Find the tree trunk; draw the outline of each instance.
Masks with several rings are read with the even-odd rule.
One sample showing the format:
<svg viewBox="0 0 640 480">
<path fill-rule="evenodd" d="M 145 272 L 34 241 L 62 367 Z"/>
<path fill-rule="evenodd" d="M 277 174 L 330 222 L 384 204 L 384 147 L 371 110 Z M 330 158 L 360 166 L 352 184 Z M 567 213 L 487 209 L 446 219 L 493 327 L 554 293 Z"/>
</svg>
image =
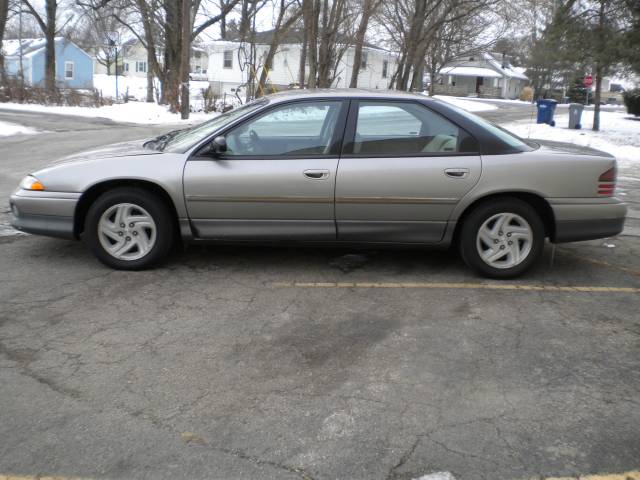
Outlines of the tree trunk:
<svg viewBox="0 0 640 480">
<path fill-rule="evenodd" d="M 361 67 L 363 47 L 365 37 L 368 26 L 371 13 L 370 10 L 372 8 L 371 4 L 371 0 L 366 0 L 364 5 L 361 20 L 356 35 L 355 42 L 354 57 L 349 88 L 356 88 Z"/>
<path fill-rule="evenodd" d="M 319 0 L 303 0 L 304 18 L 304 27 L 308 33 L 308 54 L 309 61 L 308 88 L 316 88 L 317 84 L 318 42 L 318 24 L 320 11 Z"/>
<path fill-rule="evenodd" d="M 171 0 L 165 0 L 165 9 L 166 13 L 165 24 L 165 39 L 164 60 L 165 78 L 163 84 L 163 88 L 165 99 L 169 105 L 172 112 L 176 114 L 179 110 L 180 63 L 182 37 L 181 32 L 181 3 Z"/>
<path fill-rule="evenodd" d="M 47 0 L 45 5 L 46 13 L 46 23 L 45 36 L 46 40 L 45 57 L 45 89 L 48 94 L 54 93 L 56 88 L 55 79 L 56 72 L 55 69 L 55 44 L 56 22 L 57 0 Z"/>
<path fill-rule="evenodd" d="M 189 84 L 190 62 L 190 43 L 191 33 L 190 10 L 190 0 L 181 0 L 182 4 L 181 18 L 182 22 L 182 36 L 180 61 L 181 99 L 180 104 L 181 118 L 184 120 L 189 118 L 189 112 L 190 108 L 189 99 Z"/>
<path fill-rule="evenodd" d="M 308 40 L 309 35 L 307 29 L 303 27 L 303 40 L 301 48 L 300 62 L 299 65 L 299 82 L 300 88 L 304 88 L 306 83 L 306 64 L 307 60 Z"/>
<path fill-rule="evenodd" d="M 147 85 L 146 102 L 150 103 L 154 103 L 154 74 L 155 68 L 153 68 L 154 61 L 155 55 L 150 48 L 147 48 Z"/>
<path fill-rule="evenodd" d="M 3 84 L 6 82 L 6 76 L 2 43 L 4 36 L 8 14 L 8 0 L 0 0 L 0 78 Z"/>
<path fill-rule="evenodd" d="M 592 129 L 594 131 L 600 131 L 600 112 L 601 108 L 600 104 L 601 100 L 601 94 L 602 80 L 603 70 L 602 66 L 598 63 L 595 68 L 596 77 L 595 82 L 594 110 L 594 117 Z"/>
</svg>

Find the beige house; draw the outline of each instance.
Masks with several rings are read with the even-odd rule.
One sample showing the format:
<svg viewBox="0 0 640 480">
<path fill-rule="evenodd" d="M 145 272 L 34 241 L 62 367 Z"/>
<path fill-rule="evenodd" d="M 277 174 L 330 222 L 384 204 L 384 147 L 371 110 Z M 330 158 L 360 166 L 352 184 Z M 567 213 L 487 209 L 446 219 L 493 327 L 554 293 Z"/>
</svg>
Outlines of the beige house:
<svg viewBox="0 0 640 480">
<path fill-rule="evenodd" d="M 439 94 L 444 94 L 460 96 L 476 96 L 492 98 L 517 99 L 528 82 L 528 78 L 523 74 L 523 69 L 512 66 L 504 54 L 492 53 L 484 53 L 476 55 L 472 55 L 458 59 L 447 64 L 441 69 L 434 85 L 434 93 Z"/>
</svg>

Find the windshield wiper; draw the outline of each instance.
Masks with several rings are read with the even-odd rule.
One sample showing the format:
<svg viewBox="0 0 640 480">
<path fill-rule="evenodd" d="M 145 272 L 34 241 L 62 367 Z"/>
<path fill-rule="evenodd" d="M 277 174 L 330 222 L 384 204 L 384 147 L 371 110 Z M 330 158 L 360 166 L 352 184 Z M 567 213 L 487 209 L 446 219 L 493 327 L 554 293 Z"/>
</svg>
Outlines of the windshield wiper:
<svg viewBox="0 0 640 480">
<path fill-rule="evenodd" d="M 145 147 L 153 148 L 160 151 L 164 150 L 169 140 L 173 138 L 178 134 L 188 129 L 177 129 L 179 130 L 174 130 L 167 133 L 154 138 L 145 143 L 144 146 Z"/>
</svg>

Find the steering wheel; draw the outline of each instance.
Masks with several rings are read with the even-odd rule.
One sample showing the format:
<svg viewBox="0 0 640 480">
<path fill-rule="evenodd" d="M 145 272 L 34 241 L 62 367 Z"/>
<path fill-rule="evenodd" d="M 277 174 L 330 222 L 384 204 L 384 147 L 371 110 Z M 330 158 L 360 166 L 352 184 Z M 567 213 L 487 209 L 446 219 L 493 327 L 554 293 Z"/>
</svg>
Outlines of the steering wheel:
<svg viewBox="0 0 640 480">
<path fill-rule="evenodd" d="M 252 144 L 256 144 L 260 141 L 260 137 L 258 135 L 255 131 L 256 130 L 250 130 L 249 132 L 249 136 L 252 143 Z"/>
</svg>

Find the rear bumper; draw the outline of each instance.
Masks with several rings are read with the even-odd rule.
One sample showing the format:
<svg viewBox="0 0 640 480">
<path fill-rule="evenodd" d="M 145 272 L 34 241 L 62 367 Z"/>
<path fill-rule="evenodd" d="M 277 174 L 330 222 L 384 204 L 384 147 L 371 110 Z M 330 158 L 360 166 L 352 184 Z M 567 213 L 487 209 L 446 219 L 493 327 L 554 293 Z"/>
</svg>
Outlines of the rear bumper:
<svg viewBox="0 0 640 480">
<path fill-rule="evenodd" d="M 555 203 L 552 198 L 550 203 L 554 213 L 555 221 L 555 230 L 552 241 L 558 243 L 589 240 L 614 236 L 623 231 L 627 208 L 625 204 L 616 198 L 608 198 L 606 199 L 559 199 L 563 203 Z M 595 203 L 605 201 L 604 203 Z"/>
<path fill-rule="evenodd" d="M 28 191 L 19 189 L 11 196 L 9 201 L 12 214 L 11 225 L 16 229 L 23 232 L 60 238 L 71 239 L 75 238 L 74 233 L 74 213 L 80 194 L 61 192 L 40 192 Z"/>
</svg>

